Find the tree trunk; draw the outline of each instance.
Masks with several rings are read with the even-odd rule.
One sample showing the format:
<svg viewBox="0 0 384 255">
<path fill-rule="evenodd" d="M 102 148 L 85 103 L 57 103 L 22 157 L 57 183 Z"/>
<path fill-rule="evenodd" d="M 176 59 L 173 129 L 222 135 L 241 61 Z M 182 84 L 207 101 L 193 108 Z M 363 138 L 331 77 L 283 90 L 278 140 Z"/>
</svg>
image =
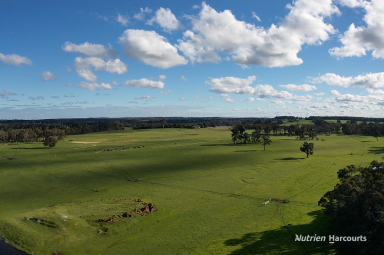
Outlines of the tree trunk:
<svg viewBox="0 0 384 255">
<path fill-rule="evenodd" d="M 307 159 L 309 155 L 309 154 L 308 152 L 307 155 Z"/>
<path fill-rule="evenodd" d="M 264 143 L 264 152 L 265 150 L 266 145 Z"/>
</svg>

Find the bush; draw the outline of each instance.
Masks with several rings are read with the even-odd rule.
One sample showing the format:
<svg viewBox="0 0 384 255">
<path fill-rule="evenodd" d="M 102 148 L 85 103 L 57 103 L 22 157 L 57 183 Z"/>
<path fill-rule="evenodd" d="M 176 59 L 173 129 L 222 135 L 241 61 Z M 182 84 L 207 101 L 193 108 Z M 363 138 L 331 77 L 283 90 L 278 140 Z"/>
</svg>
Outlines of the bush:
<svg viewBox="0 0 384 255">
<path fill-rule="evenodd" d="M 44 141 L 44 146 L 49 146 L 51 149 L 51 147 L 55 147 L 56 143 L 57 143 L 57 139 L 53 136 L 51 136 L 47 137 Z"/>
<path fill-rule="evenodd" d="M 323 207 L 326 213 L 332 216 L 335 224 L 340 236 L 365 236 L 368 240 L 364 242 L 335 242 L 339 246 L 341 254 L 383 254 L 384 248 L 384 162 L 380 163 L 373 161 L 369 167 L 364 168 L 351 165 L 338 171 L 338 176 L 340 183 L 335 186 L 334 190 L 328 192 L 319 200 L 319 205 Z"/>
</svg>

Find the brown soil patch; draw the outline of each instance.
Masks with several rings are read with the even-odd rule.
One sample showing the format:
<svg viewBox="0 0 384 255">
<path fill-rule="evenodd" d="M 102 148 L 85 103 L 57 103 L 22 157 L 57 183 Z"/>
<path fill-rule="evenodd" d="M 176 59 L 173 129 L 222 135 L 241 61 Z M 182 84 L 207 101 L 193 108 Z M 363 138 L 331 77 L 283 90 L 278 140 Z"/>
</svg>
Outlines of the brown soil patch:
<svg viewBox="0 0 384 255">
<path fill-rule="evenodd" d="M 270 200 L 278 203 L 279 204 L 283 204 L 291 202 L 288 200 L 275 199 Z"/>
<path fill-rule="evenodd" d="M 134 203 L 135 202 L 141 203 L 144 207 L 137 209 L 139 208 L 135 208 L 131 213 L 129 212 L 125 212 L 120 215 L 114 215 L 110 217 L 107 219 L 99 219 L 98 222 L 101 223 L 106 223 L 110 224 L 115 222 L 122 218 L 129 218 L 133 217 L 134 214 L 139 214 L 137 215 L 144 216 L 152 213 L 156 211 L 158 211 L 157 210 L 152 203 L 147 203 L 140 199 L 133 199 Z"/>
</svg>

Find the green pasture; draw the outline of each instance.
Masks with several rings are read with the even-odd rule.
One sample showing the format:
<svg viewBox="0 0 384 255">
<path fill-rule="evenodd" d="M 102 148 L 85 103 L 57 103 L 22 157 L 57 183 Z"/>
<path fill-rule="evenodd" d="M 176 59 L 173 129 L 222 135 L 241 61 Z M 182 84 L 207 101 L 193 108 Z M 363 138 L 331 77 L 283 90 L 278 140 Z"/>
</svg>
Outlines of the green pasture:
<svg viewBox="0 0 384 255">
<path fill-rule="evenodd" d="M 333 233 L 317 202 L 325 192 L 332 189 L 338 180 L 336 174 L 339 169 L 351 164 L 366 166 L 373 160 L 381 161 L 384 151 L 384 139 L 377 141 L 374 137 L 337 135 L 321 136 L 315 143 L 314 155 L 307 158 L 299 149 L 303 142 L 287 136 L 271 136 L 272 142 L 264 152 L 261 144 L 235 145 L 231 143 L 230 131 L 226 128 L 204 129 L 170 129 L 113 131 L 66 137 L 66 141 L 59 141 L 55 148 L 44 148 L 42 143 L 0 144 L 0 236 L 16 247 L 30 254 L 239 254 L 331 254 L 335 252 L 332 245 L 325 242 L 294 242 L 294 235 L 328 235 Z M 130 218 L 122 218 L 112 223 L 99 223 L 98 219 L 104 219 L 142 208 L 143 204 L 132 200 L 140 199 L 155 206 L 158 211 L 144 216 L 135 214 Z M 271 198 L 271 203 L 261 205 Z"/>
</svg>

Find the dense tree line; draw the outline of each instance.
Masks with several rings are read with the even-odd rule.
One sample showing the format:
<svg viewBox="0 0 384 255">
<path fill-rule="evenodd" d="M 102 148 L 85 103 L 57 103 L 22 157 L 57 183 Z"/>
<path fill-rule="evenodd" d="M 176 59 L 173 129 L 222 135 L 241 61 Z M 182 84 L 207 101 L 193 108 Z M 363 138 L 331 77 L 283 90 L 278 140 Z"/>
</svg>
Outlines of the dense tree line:
<svg viewBox="0 0 384 255">
<path fill-rule="evenodd" d="M 358 124 L 358 123 L 352 121 L 344 124 L 342 124 L 342 130 L 344 134 L 349 135 L 366 135 L 378 137 L 382 135 L 379 134 L 384 134 L 384 124 L 376 123 L 368 123 L 362 122 Z"/>
<path fill-rule="evenodd" d="M 384 122 L 384 118 L 368 117 L 362 117 L 344 116 L 310 116 L 304 119 L 308 120 L 312 120 L 318 118 L 320 118 L 325 120 L 329 120 L 346 121 L 351 121 L 358 122 L 356 121 L 369 122 L 376 122 L 374 123 Z M 284 118 L 287 119 L 289 118 Z M 276 118 L 278 118 L 277 116 Z"/>
<path fill-rule="evenodd" d="M 255 131 L 253 131 L 251 135 L 248 134 L 245 129 L 243 125 L 236 125 L 231 128 L 232 134 L 231 133 L 233 143 L 235 144 L 240 143 L 251 143 L 251 142 L 256 144 L 259 143 L 263 145 L 264 147 L 264 152 L 266 148 L 266 145 L 270 145 L 272 142 L 268 133 L 261 134 L 261 130 L 259 129 L 255 129 Z"/>
<path fill-rule="evenodd" d="M 47 137 L 43 134 L 47 130 L 53 130 L 62 136 L 74 135 L 113 130 L 121 130 L 128 126 L 135 129 L 170 128 L 204 128 L 222 126 L 226 126 L 233 127 L 237 125 L 241 125 L 247 130 L 254 130 L 258 132 L 262 135 L 282 135 L 295 136 L 299 139 L 316 139 L 318 134 L 329 134 L 342 132 L 347 135 L 369 135 L 377 138 L 384 134 L 384 125 L 379 122 L 371 123 L 364 121 L 359 124 L 357 118 L 352 119 L 342 125 L 339 116 L 338 123 L 331 123 L 327 122 L 328 117 L 312 117 L 306 118 L 314 123 L 304 125 L 296 123 L 301 119 L 293 116 L 280 116 L 273 118 L 221 118 L 217 117 L 187 118 L 176 117 L 158 118 L 99 118 L 77 119 L 66 119 L 32 120 L 28 121 L 20 120 L 4 120 L 0 121 L 0 142 L 23 142 L 42 141 Z M 284 120 L 288 120 L 288 124 L 282 125 Z M 250 139 L 252 139 L 251 134 L 248 134 Z M 379 119 L 371 119 L 378 121 Z"/>
<path fill-rule="evenodd" d="M 0 143 L 42 142 L 46 140 L 50 137 L 60 140 L 69 135 L 75 135 L 96 132 L 114 130 L 120 130 L 124 129 L 124 124 L 117 121 L 111 122 L 83 121 L 78 122 L 73 120 L 61 122 L 57 121 L 51 121 L 29 122 L 25 121 L 21 122 L 9 121 L 4 121 L 0 122 Z"/>
</svg>

